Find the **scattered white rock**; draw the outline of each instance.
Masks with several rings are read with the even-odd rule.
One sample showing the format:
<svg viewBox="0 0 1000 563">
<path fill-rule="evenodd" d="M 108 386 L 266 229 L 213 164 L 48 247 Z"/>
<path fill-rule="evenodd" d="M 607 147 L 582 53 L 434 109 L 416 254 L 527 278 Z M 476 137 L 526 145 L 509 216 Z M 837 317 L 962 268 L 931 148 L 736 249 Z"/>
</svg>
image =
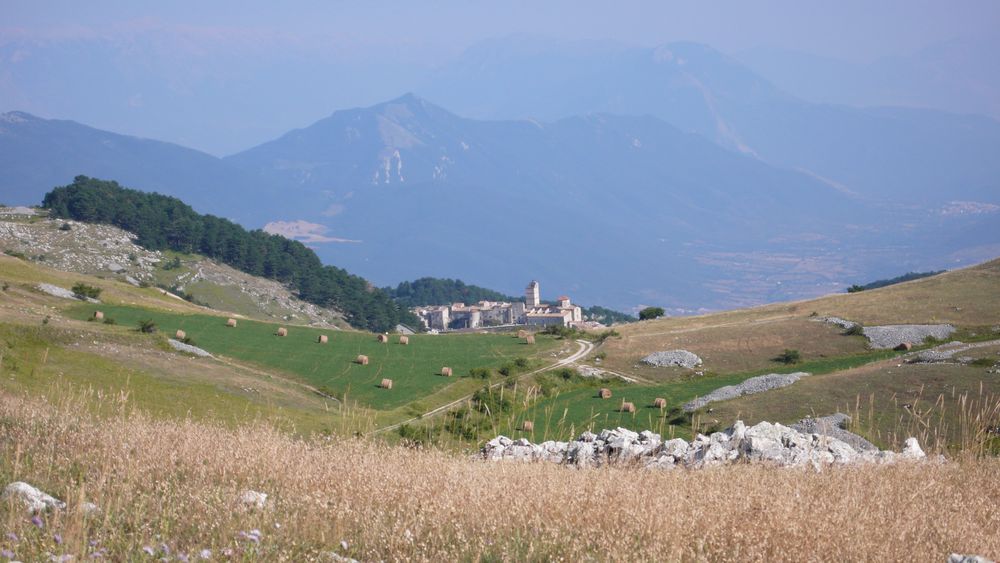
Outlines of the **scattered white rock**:
<svg viewBox="0 0 1000 563">
<path fill-rule="evenodd" d="M 62 509 L 66 507 L 65 503 L 43 492 L 27 483 L 18 481 L 10 483 L 4 490 L 2 497 L 5 500 L 9 499 L 20 500 L 24 505 L 27 512 L 33 514 L 47 510 Z"/>
<path fill-rule="evenodd" d="M 870 342 L 871 347 L 875 349 L 891 349 L 906 343 L 918 344 L 923 342 L 930 337 L 941 340 L 949 338 L 955 331 L 955 327 L 949 324 L 938 324 L 936 325 L 891 325 L 863 327 L 863 334 Z"/>
<path fill-rule="evenodd" d="M 721 387 L 702 397 L 697 398 L 685 404 L 683 408 L 687 413 L 703 407 L 712 402 L 733 399 L 741 396 L 759 393 L 787 386 L 811 374 L 804 372 L 796 372 L 789 374 L 768 374 L 750 378 L 739 384 Z"/>
<path fill-rule="evenodd" d="M 94 515 L 100 512 L 99 506 L 94 503 L 90 502 L 83 502 L 80 506 L 81 512 L 86 515 Z"/>
<path fill-rule="evenodd" d="M 179 351 L 189 353 L 201 357 L 213 357 L 210 353 L 198 347 L 190 345 L 174 339 L 167 339 L 170 346 Z"/>
<path fill-rule="evenodd" d="M 248 489 L 242 493 L 239 500 L 241 504 L 259 509 L 263 509 L 266 506 L 268 494 Z"/>
<path fill-rule="evenodd" d="M 786 467 L 807 466 L 819 469 L 823 466 L 868 463 L 883 464 L 906 461 L 918 461 L 927 459 L 915 438 L 908 439 L 902 453 L 872 449 L 856 449 L 849 444 L 832 436 L 802 432 L 784 425 L 765 422 L 749 427 L 738 421 L 730 429 L 707 436 L 699 435 L 690 443 L 682 439 L 662 440 L 660 436 L 649 431 L 639 433 L 623 428 L 607 429 L 596 435 L 586 432 L 572 442 L 547 442 L 536 445 L 523 438 L 516 441 L 500 436 L 488 441 L 479 454 L 484 459 L 494 461 L 505 460 L 526 462 L 545 461 L 579 467 L 590 467 L 616 463 L 640 464 L 648 468 L 697 468 L 742 462 L 763 463 Z"/>
<path fill-rule="evenodd" d="M 702 359 L 692 352 L 681 349 L 676 350 L 655 352 L 644 357 L 640 363 L 657 367 L 681 367 L 691 369 L 702 364 Z"/>
</svg>

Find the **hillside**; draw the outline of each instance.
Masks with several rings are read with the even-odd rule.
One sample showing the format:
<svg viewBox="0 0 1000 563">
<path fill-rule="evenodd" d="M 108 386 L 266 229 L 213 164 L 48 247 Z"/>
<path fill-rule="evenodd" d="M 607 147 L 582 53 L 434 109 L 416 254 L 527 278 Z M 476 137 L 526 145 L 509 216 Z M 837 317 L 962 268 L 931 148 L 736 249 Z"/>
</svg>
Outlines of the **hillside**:
<svg viewBox="0 0 1000 563">
<path fill-rule="evenodd" d="M 281 283 L 249 275 L 201 256 L 149 250 L 135 243 L 135 235 L 109 225 L 90 224 L 66 219 L 52 219 L 42 210 L 31 210 L 32 215 L 16 214 L 14 208 L 0 208 L 0 249 L 9 254 L 20 254 L 33 261 L 64 272 L 73 272 L 122 281 L 135 285 L 150 285 L 188 296 L 191 300 L 217 310 L 255 319 L 270 319 L 326 326 L 348 327 L 341 313 L 302 301 L 295 296 Z"/>
<path fill-rule="evenodd" d="M 990 554 L 996 548 L 997 460 L 954 452 L 957 462 L 801 470 L 742 464 L 708 470 L 649 470 L 618 463 L 595 470 L 572 470 L 551 463 L 478 463 L 447 449 L 468 449 L 499 433 L 534 439 L 558 438 L 595 425 L 650 426 L 664 436 L 686 436 L 693 430 L 646 406 L 654 395 L 680 402 L 690 393 L 745 377 L 706 345 L 757 361 L 810 325 L 825 336 L 801 341 L 826 347 L 829 359 L 842 364 L 785 388 L 715 405 L 710 417 L 795 418 L 797 407 L 823 413 L 828 401 L 852 403 L 859 384 L 876 399 L 856 412 L 854 429 L 886 443 L 913 432 L 931 452 L 948 449 L 939 439 L 977 427 L 967 421 L 947 430 L 955 416 L 942 416 L 931 405 L 951 407 L 964 398 L 987 414 L 981 389 L 997 398 L 996 378 L 975 365 L 899 365 L 864 351 L 864 344 L 826 324 L 809 320 L 812 309 L 873 322 L 921 322 L 930 314 L 955 323 L 963 329 L 998 322 L 1000 261 L 872 291 L 694 318 L 657 320 L 628 325 L 601 345 L 605 364 L 628 363 L 647 341 L 688 346 L 703 353 L 710 373 L 702 377 L 671 369 L 663 383 L 587 381 L 564 371 L 516 374 L 516 383 L 493 374 L 487 381 L 464 377 L 413 402 L 413 389 L 375 390 L 371 377 L 431 382 L 449 378 L 423 372 L 426 363 L 469 361 L 525 347 L 510 336 L 426 336 L 407 345 L 380 344 L 362 333 L 332 333 L 329 345 L 316 344 L 316 330 L 290 324 L 287 338 L 273 336 L 277 325 L 244 321 L 229 329 L 224 318 L 150 289 L 53 269 L 0 254 L 0 363 L 5 383 L 0 389 L 0 413 L 7 422 L 0 446 L 0 476 L 5 482 L 26 481 L 68 503 L 68 510 L 43 514 L 40 527 L 6 502 L 0 508 L 17 540 L 5 537 L 3 547 L 27 561 L 44 552 L 125 559 L 148 549 L 155 554 L 231 554 L 250 560 L 405 556 L 459 559 L 488 553 L 520 560 L 539 553 L 576 559 L 623 549 L 633 557 L 656 559 L 664 553 L 723 559 L 734 552 L 767 555 L 778 541 L 783 554 L 814 554 L 818 548 L 848 559 L 878 555 L 891 559 L 964 550 Z M 164 333 L 180 326 L 216 356 L 200 359 L 168 349 L 162 336 L 139 334 L 128 324 L 143 315 L 155 317 Z M 103 288 L 101 305 L 51 297 L 35 289 L 40 281 L 65 287 L 79 279 Z M 368 387 L 355 399 L 326 396 L 320 384 L 329 366 L 350 366 L 346 376 Z M 359 431 L 373 431 L 421 412 L 420 425 L 377 436 L 406 435 L 409 447 L 390 446 L 377 438 L 348 437 Z M 602 385 L 642 407 L 635 415 L 604 413 L 592 394 Z M 565 343 L 540 339 L 537 359 L 548 367 Z M 480 409 L 454 407 L 437 415 L 430 409 L 457 400 L 460 404 L 489 405 L 495 414 L 479 421 Z M 377 348 L 371 366 L 352 365 L 344 355 Z M 771 508 L 750 534 L 730 533 L 761 512 L 762 502 Z M 113 325 L 82 320 L 97 308 L 121 321 Z M 942 509 L 939 498 L 967 495 L 976 492 L 954 509 Z M 265 493 L 261 508 L 240 500 L 249 490 Z M 500 395 L 469 392 L 495 381 Z M 444 449 L 411 447 L 414 440 L 433 440 Z M 521 511 L 543 519 L 532 523 L 507 515 Z M 387 498 L 398 509 L 391 521 L 384 520 Z M 901 543 L 893 538 L 923 530 L 916 540 Z M 604 500 L 579 504 L 582 490 Z M 491 350 L 460 348 L 472 338 Z M 856 511 L 860 502 L 879 506 L 881 511 Z M 533 432 L 519 431 L 525 419 L 537 422 Z M 977 452 L 975 441 L 959 437 L 958 443 Z M 910 407 L 883 400 L 888 391 Z M 361 404 L 386 395 L 384 406 Z M 802 348 L 808 363 L 819 348 Z M 774 500 L 774 489 L 797 492 Z M 718 505 L 727 505 L 729 517 L 719 519 Z M 511 495 L 519 487 L 537 494 Z M 608 505 L 607 498 L 634 499 Z M 691 537 L 716 537 L 707 544 Z M 828 517 L 812 521 L 817 509 Z M 374 374 L 351 373 L 373 367 Z"/>
</svg>

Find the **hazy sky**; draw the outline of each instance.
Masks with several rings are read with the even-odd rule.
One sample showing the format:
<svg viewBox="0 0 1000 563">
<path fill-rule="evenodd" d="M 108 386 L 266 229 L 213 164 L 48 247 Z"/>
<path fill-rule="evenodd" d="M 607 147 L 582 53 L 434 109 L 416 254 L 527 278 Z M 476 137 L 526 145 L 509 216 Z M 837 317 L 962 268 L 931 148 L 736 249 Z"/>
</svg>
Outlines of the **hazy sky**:
<svg viewBox="0 0 1000 563">
<path fill-rule="evenodd" d="M 455 2 L 430 1 L 302 2 L 188 1 L 154 2 L 57 0 L 45 2 L 30 1 L 2 2 L 4 14 L 0 28 L 5 36 L 14 33 L 41 36 L 91 32 L 122 33 L 154 23 L 197 28 L 237 39 L 238 32 L 322 38 L 345 44 L 410 45 L 459 49 L 487 37 L 523 32 L 570 39 L 610 39 L 646 45 L 682 39 L 702 41 L 728 52 L 766 44 L 862 61 L 886 54 L 908 53 L 931 43 L 966 37 L 995 40 L 1000 24 L 1000 2 L 985 0 L 932 1 L 924 0 L 839 0 L 832 2 L 797 0 L 654 2 L 559 1 Z"/>
</svg>

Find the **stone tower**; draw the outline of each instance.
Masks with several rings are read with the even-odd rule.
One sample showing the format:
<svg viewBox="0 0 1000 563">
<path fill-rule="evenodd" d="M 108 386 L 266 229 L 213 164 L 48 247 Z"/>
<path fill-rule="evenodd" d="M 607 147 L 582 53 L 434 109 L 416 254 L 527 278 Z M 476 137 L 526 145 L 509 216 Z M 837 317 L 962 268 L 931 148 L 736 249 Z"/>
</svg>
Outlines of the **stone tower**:
<svg viewBox="0 0 1000 563">
<path fill-rule="evenodd" d="M 539 283 L 533 279 L 526 288 L 525 293 L 525 304 L 528 308 L 540 306 L 540 292 Z"/>
</svg>

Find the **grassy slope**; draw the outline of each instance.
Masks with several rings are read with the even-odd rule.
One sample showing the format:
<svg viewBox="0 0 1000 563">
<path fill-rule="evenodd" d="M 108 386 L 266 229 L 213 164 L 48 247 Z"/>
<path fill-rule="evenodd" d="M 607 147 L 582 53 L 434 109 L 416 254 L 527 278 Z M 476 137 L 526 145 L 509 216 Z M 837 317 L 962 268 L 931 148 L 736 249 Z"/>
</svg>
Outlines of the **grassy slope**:
<svg viewBox="0 0 1000 563">
<path fill-rule="evenodd" d="M 839 316 L 869 324 L 950 322 L 981 339 L 989 336 L 1000 320 L 1000 259 L 975 267 L 875 290 L 694 317 L 661 319 L 620 326 L 621 337 L 607 340 L 600 350 L 606 354 L 603 367 L 650 382 L 636 385 L 612 384 L 615 396 L 609 400 L 596 399 L 595 388 L 572 389 L 535 403 L 523 416 L 536 420 L 535 436 L 565 437 L 586 427 L 601 428 L 619 425 L 635 429 L 652 428 L 664 433 L 691 432 L 689 423 L 678 418 L 675 409 L 692 398 L 762 373 L 804 371 L 817 374 L 788 388 L 712 405 L 713 413 L 708 415 L 703 408 L 696 421 L 702 430 L 729 425 L 737 416 L 753 420 L 793 422 L 808 414 L 826 415 L 874 395 L 879 416 L 860 430 L 885 446 L 896 442 L 893 430 L 907 429 L 891 400 L 903 389 L 919 388 L 924 381 L 933 399 L 946 390 L 942 382 L 932 385 L 935 371 L 907 365 L 891 374 L 841 378 L 839 374 L 872 373 L 856 367 L 897 355 L 892 352 L 871 352 L 862 336 L 844 336 L 840 328 L 811 320 L 812 314 Z M 681 368 L 654 368 L 637 365 L 640 358 L 651 352 L 680 348 L 689 350 L 704 358 L 703 377 Z M 985 396 L 1000 395 L 1000 381 L 980 368 L 955 366 L 948 393 L 978 392 L 981 382 Z M 788 367 L 771 359 L 785 348 L 799 349 L 805 362 Z M 957 409 L 945 409 L 945 424 L 957 429 Z M 657 396 L 668 400 L 665 414 L 648 407 Z M 636 403 L 636 414 L 617 412 L 623 400 Z M 682 428 L 670 429 L 670 422 L 682 422 Z"/>
<path fill-rule="evenodd" d="M 167 416 L 182 416 L 190 411 L 194 417 L 246 421 L 256 416 L 284 418 L 301 431 L 340 429 L 362 431 L 411 417 L 466 395 L 483 386 L 484 380 L 465 377 L 471 367 L 496 366 L 513 357 L 541 355 L 557 347 L 553 340 L 540 338 L 537 346 L 528 346 L 508 335 L 469 335 L 413 336 L 410 346 L 377 344 L 373 334 L 350 331 L 331 331 L 288 325 L 291 334 L 284 339 L 273 336 L 278 325 L 242 320 L 236 330 L 225 327 L 225 316 L 163 294 L 155 288 L 136 288 L 122 283 L 59 271 L 0 255 L 0 281 L 9 284 L 8 290 L 0 293 L 0 327 L 10 338 L 8 365 L 0 365 L 6 375 L 13 354 L 27 354 L 21 361 L 35 366 L 39 373 L 59 373 L 66 382 L 86 386 L 94 384 L 104 393 L 128 392 L 134 405 Z M 166 349 L 162 338 L 137 335 L 133 329 L 138 318 L 154 318 L 169 336 L 182 327 L 200 346 L 235 360 L 229 363 L 193 358 Z M 104 304 L 92 305 L 50 297 L 33 289 L 41 281 L 69 288 L 79 280 L 102 288 Z M 52 377 L 10 380 L 9 388 L 47 394 Z M 301 381 L 348 397 L 346 405 L 329 404 L 295 382 Z M 118 321 L 116 326 L 80 321 L 98 308 Z M 35 365 L 46 348 L 51 358 L 65 358 L 65 363 L 43 367 Z M 352 362 L 359 353 L 371 356 L 371 364 L 363 367 Z M 384 376 L 395 380 L 391 392 L 376 387 Z M 448 379 L 437 374 L 442 366 L 452 366 L 457 376 Z M 328 345 L 315 344 L 316 335 L 323 333 L 331 337 Z M 36 331 L 48 317 L 44 331 Z M 112 373 L 128 373 L 127 377 L 115 377 Z"/>
</svg>

